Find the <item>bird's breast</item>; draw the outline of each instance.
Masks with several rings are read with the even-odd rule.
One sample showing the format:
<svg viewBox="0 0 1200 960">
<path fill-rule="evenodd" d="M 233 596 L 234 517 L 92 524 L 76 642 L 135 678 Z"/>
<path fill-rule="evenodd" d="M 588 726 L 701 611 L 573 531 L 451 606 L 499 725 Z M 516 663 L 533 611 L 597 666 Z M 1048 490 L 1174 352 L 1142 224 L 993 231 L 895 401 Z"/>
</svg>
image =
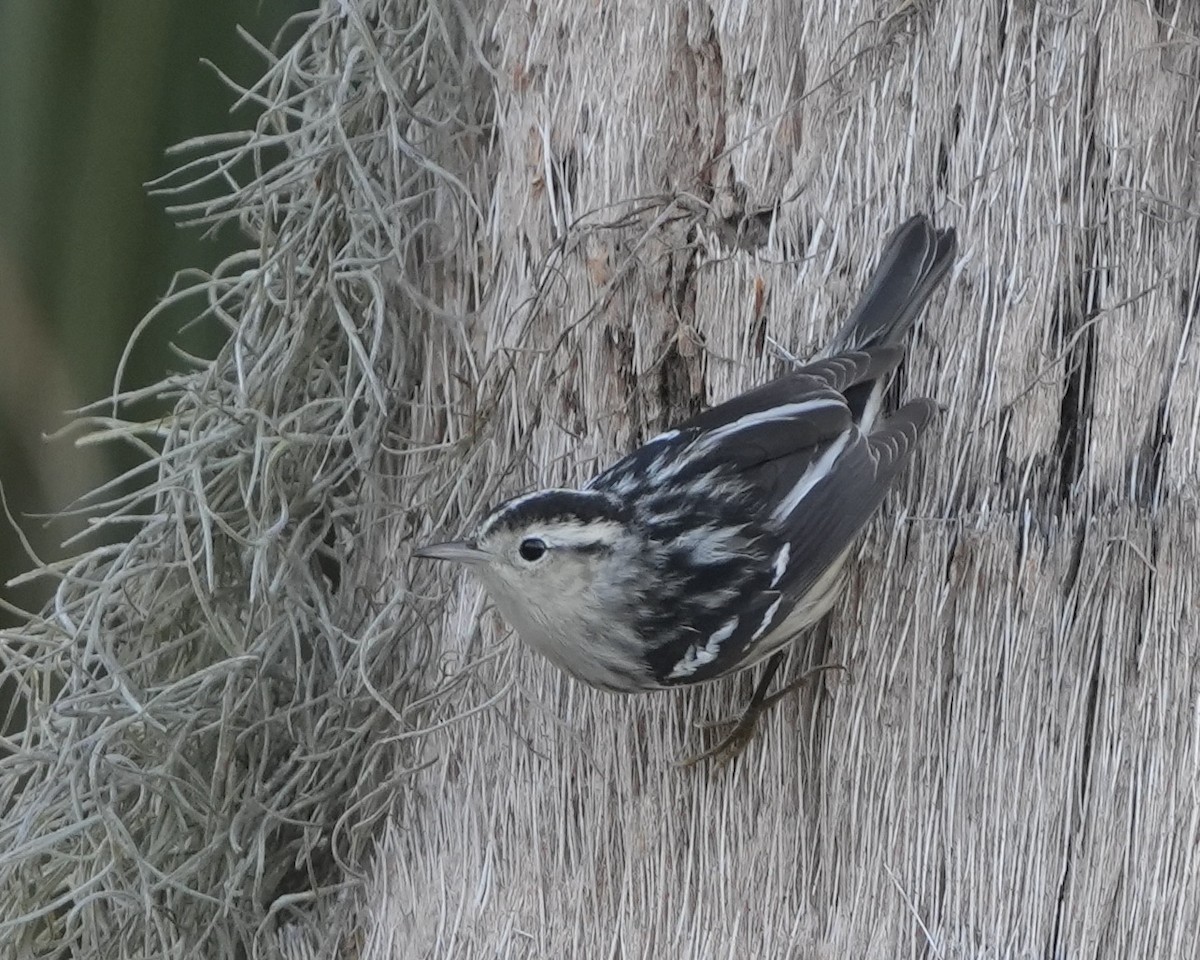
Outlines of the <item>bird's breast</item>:
<svg viewBox="0 0 1200 960">
<path fill-rule="evenodd" d="M 524 643 L 548 659 L 557 667 L 581 682 L 593 687 L 611 692 L 630 693 L 653 689 L 654 685 L 641 657 L 636 639 L 619 625 L 597 617 L 580 616 L 579 605 L 551 600 L 538 605 L 511 603 L 496 596 L 497 605 L 502 615 Z"/>
</svg>

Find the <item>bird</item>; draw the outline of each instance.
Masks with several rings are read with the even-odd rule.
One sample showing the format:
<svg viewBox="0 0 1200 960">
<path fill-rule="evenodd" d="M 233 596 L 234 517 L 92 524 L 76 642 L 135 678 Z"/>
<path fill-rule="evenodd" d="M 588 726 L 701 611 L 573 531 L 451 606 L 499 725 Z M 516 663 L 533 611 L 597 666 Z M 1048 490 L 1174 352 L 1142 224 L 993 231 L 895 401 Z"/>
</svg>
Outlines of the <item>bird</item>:
<svg viewBox="0 0 1200 960">
<path fill-rule="evenodd" d="M 468 566 L 518 637 L 576 680 L 613 693 L 637 693 L 702 683 L 769 661 L 741 718 L 720 744 L 684 762 L 735 757 L 751 739 L 759 716 L 774 702 L 809 679 L 813 670 L 768 697 L 768 691 L 793 639 L 823 618 L 840 594 L 847 558 L 941 407 L 929 398 L 912 399 L 888 413 L 883 408 L 887 388 L 903 357 L 910 328 L 954 262 L 957 243 L 954 229 L 935 229 L 928 216 L 916 214 L 894 231 L 859 302 L 817 358 L 662 431 L 576 489 L 540 489 L 496 505 L 465 539 L 421 546 L 413 555 Z"/>
</svg>

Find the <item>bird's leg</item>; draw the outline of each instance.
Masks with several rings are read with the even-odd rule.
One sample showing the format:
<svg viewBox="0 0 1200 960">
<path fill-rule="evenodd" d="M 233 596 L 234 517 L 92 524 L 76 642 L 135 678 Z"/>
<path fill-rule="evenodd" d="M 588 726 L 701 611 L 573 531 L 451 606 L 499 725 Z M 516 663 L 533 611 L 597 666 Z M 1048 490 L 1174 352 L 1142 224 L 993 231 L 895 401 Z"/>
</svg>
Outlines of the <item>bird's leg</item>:
<svg viewBox="0 0 1200 960">
<path fill-rule="evenodd" d="M 738 714 L 724 716 L 720 719 L 698 722 L 697 726 L 702 729 L 710 729 L 733 726 L 744 720 L 752 713 L 761 713 L 761 705 L 767 698 L 767 691 L 770 685 L 782 664 L 785 654 L 780 651 L 772 655 L 769 659 L 762 675 L 756 684 L 750 700 L 746 708 Z M 774 702 L 775 697 L 771 696 L 771 701 Z"/>
<path fill-rule="evenodd" d="M 747 707 L 728 735 L 711 748 L 680 762 L 680 766 L 691 766 L 703 760 L 712 759 L 719 765 L 729 762 L 741 753 L 753 737 L 758 719 L 779 700 L 801 687 L 819 674 L 832 669 L 846 670 L 842 664 L 821 665 L 807 671 L 769 696 L 766 692 L 787 655 L 784 651 L 777 651 L 770 658 L 762 676 L 757 684 Z M 715 725 L 724 725 L 731 721 L 724 721 Z"/>
</svg>

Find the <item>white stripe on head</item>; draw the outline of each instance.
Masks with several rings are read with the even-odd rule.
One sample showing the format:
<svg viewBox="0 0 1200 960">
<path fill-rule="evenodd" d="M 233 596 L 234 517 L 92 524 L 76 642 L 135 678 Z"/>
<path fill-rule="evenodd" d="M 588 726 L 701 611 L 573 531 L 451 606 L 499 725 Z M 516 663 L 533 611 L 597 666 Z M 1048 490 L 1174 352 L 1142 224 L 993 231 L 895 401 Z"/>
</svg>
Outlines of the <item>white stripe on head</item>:
<svg viewBox="0 0 1200 960">
<path fill-rule="evenodd" d="M 500 504 L 480 525 L 474 535 L 476 540 L 482 540 L 494 534 L 499 527 L 512 526 L 519 530 L 532 527 L 550 528 L 560 524 L 618 522 L 623 510 L 620 500 L 607 491 L 576 490 L 564 488 L 549 488 L 528 493 Z"/>
<path fill-rule="evenodd" d="M 613 546 L 626 532 L 624 525 L 617 521 L 591 520 L 586 522 L 570 519 L 562 519 L 536 525 L 534 531 L 543 537 L 549 546 L 570 549 L 577 549 L 595 546 Z"/>
<path fill-rule="evenodd" d="M 779 502 L 772 514 L 772 518 L 778 522 L 782 522 L 794 511 L 815 485 L 829 475 L 835 463 L 844 451 L 852 436 L 857 434 L 857 428 L 851 428 L 840 435 L 820 458 L 805 470 L 786 497 Z"/>
<path fill-rule="evenodd" d="M 496 508 L 492 512 L 480 525 L 474 535 L 476 540 L 480 540 L 487 536 L 496 525 L 512 512 L 525 503 L 549 493 L 559 492 L 563 493 L 574 492 L 564 489 L 551 489 L 534 491 L 506 501 Z"/>
</svg>

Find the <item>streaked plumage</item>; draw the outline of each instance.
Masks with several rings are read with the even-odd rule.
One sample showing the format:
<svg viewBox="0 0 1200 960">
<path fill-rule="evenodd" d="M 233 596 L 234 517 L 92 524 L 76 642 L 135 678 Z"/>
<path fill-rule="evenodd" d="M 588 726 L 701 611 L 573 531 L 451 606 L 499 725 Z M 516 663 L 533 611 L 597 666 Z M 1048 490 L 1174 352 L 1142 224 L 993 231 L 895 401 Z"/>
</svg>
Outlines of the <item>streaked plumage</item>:
<svg viewBox="0 0 1200 960">
<path fill-rule="evenodd" d="M 873 515 L 938 408 L 931 400 L 915 400 L 880 418 L 881 391 L 903 356 L 902 342 L 922 306 L 950 267 L 956 246 L 953 230 L 937 231 L 920 215 L 903 224 L 890 241 L 867 291 L 823 358 L 701 413 L 649 441 L 577 490 L 537 491 L 499 505 L 466 542 L 427 547 L 418 554 L 471 563 L 502 612 L 524 640 L 581 681 L 609 690 L 631 692 L 709 680 L 759 662 L 823 615 L 836 597 L 841 565 L 861 530 Z"/>
</svg>

